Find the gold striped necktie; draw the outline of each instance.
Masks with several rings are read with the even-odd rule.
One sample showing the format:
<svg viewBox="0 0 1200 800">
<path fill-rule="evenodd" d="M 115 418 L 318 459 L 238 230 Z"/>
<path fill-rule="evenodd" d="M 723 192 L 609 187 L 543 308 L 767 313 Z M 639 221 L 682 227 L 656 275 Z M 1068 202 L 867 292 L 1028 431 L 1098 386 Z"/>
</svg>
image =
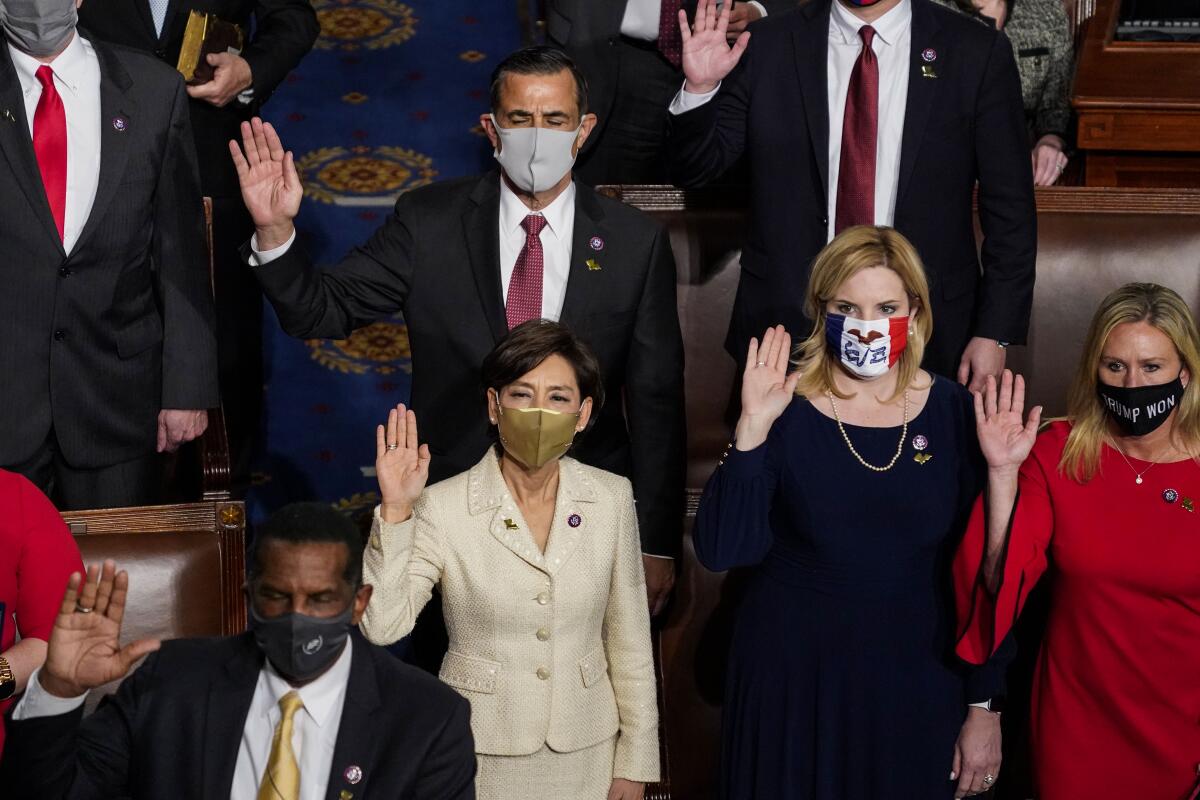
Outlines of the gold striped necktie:
<svg viewBox="0 0 1200 800">
<path fill-rule="evenodd" d="M 295 715 L 304 705 L 297 692 L 290 691 L 279 700 L 282 716 L 275 729 L 272 746 L 266 771 L 260 784 L 257 800 L 300 800 L 300 772 L 292 745 L 293 724 Z"/>
</svg>

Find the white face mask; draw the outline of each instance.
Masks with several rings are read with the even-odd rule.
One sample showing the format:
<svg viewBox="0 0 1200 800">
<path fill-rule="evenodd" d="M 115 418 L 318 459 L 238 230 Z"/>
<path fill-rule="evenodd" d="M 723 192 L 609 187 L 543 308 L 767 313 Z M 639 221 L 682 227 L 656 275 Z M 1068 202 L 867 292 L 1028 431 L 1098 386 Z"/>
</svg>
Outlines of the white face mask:
<svg viewBox="0 0 1200 800">
<path fill-rule="evenodd" d="M 583 123 L 573 131 L 562 131 L 535 127 L 501 128 L 492 114 L 491 119 L 503 146 L 494 152 L 494 156 L 512 183 L 525 192 L 535 193 L 544 191 L 556 185 L 571 169 L 575 161 L 573 147 Z"/>
</svg>

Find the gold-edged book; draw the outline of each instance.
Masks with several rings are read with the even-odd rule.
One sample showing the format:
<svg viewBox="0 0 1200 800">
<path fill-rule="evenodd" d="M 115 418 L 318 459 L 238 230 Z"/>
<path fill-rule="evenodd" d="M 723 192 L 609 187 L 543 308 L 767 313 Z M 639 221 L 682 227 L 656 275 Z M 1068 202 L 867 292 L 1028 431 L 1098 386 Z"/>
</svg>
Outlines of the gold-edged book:
<svg viewBox="0 0 1200 800">
<path fill-rule="evenodd" d="M 243 47 L 243 33 L 238 25 L 221 20 L 212 14 L 191 9 L 188 19 L 177 65 L 177 69 L 189 85 L 200 85 L 213 79 L 214 69 L 207 61 L 208 54 L 230 52 L 239 55 Z"/>
</svg>

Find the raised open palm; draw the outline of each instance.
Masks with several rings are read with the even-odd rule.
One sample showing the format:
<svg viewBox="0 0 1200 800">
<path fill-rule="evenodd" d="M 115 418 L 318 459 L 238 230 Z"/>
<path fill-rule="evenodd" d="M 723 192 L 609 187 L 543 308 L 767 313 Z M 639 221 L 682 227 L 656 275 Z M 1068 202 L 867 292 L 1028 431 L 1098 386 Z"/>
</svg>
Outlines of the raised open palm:
<svg viewBox="0 0 1200 800">
<path fill-rule="evenodd" d="M 690 92 L 703 93 L 710 91 L 733 70 L 747 47 L 750 33 L 744 31 L 731 46 L 727 40 L 731 2 L 726 2 L 718 13 L 716 0 L 699 0 L 695 15 L 694 25 L 689 27 L 685 11 L 679 10 L 679 22 L 682 38 L 682 66 Z"/>
<path fill-rule="evenodd" d="M 791 338 L 782 324 L 766 330 L 760 345 L 757 339 L 752 338 L 748 350 L 741 391 L 742 415 L 756 418 L 771 423 L 780 416 L 792 400 L 799 377 L 799 373 L 788 374 L 791 351 Z"/>
<path fill-rule="evenodd" d="M 978 440 L 989 469 L 1018 469 L 1030 452 L 1036 440 L 1043 407 L 1035 406 L 1024 419 L 1025 387 L 1023 377 L 1005 369 L 998 387 L 994 376 L 988 375 L 984 390 L 973 392 Z"/>
<path fill-rule="evenodd" d="M 381 493 L 381 501 L 384 505 L 410 509 L 420 496 L 427 482 L 431 457 L 427 445 L 419 445 L 416 414 L 401 404 L 389 411 L 387 424 L 377 426 L 376 439 L 377 448 L 376 471 Z"/>
<path fill-rule="evenodd" d="M 75 696 L 114 680 L 123 678 L 139 658 L 159 648 L 159 641 L 147 639 L 120 646 L 120 634 L 128 586 L 128 574 L 123 571 L 117 573 L 113 561 L 107 560 L 101 570 L 94 565 L 88 569 L 86 579 L 77 572 L 71 576 L 49 639 L 47 654 L 41 679 L 44 687 L 53 693 L 63 696 Z"/>
<path fill-rule="evenodd" d="M 278 135 L 271 124 L 257 117 L 241 124 L 242 146 L 231 140 L 229 144 L 231 156 L 235 165 L 244 202 L 258 230 L 290 230 L 292 222 L 298 212 L 303 194 L 302 186 L 290 151 L 285 151 Z M 268 247 L 279 243 L 271 242 Z"/>
</svg>

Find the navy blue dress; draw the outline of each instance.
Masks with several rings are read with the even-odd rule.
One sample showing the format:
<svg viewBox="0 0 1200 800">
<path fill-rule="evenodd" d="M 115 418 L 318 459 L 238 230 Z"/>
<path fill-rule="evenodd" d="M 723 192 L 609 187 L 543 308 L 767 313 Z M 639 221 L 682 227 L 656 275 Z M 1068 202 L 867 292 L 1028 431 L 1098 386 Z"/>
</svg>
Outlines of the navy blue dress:
<svg viewBox="0 0 1200 800">
<path fill-rule="evenodd" d="M 956 784 L 949 780 L 954 747 L 968 704 L 1001 693 L 1003 667 L 996 662 L 971 670 L 953 656 L 954 608 L 948 563 L 985 474 L 976 439 L 971 396 L 957 384 L 936 377 L 925 407 L 911 422 L 899 461 L 883 474 L 866 469 L 850 453 L 834 420 L 797 398 L 774 425 L 766 443 L 750 452 L 731 451 L 704 488 L 693 534 L 697 557 L 711 571 L 750 566 L 749 584 L 737 614 L 730 655 L 722 728 L 721 795 L 732 800 L 937 800 L 952 798 Z M 844 426 L 857 450 L 871 465 L 886 465 L 894 453 L 902 429 Z"/>
</svg>

